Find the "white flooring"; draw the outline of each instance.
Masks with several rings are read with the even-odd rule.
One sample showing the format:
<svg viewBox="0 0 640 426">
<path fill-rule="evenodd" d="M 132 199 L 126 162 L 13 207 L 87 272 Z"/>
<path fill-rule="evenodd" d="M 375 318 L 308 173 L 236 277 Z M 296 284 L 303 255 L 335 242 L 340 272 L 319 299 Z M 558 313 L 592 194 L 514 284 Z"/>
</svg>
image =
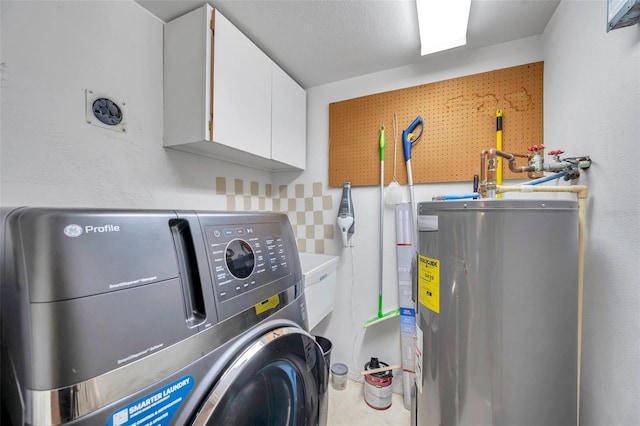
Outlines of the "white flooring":
<svg viewBox="0 0 640 426">
<path fill-rule="evenodd" d="M 364 399 L 364 384 L 349 380 L 348 379 L 346 389 L 342 390 L 335 390 L 329 383 L 329 395 L 328 426 L 410 426 L 410 411 L 404 408 L 402 395 L 396 394 L 392 394 L 392 403 L 391 407 L 385 410 L 377 410 L 372 408 L 367 405 Z"/>
</svg>

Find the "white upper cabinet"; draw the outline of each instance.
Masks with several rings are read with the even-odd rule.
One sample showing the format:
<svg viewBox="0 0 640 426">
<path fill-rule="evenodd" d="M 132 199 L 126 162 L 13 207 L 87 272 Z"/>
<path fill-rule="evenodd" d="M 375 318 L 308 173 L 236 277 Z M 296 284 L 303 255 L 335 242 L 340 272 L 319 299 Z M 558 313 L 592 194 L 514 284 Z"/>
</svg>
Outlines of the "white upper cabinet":
<svg viewBox="0 0 640 426">
<path fill-rule="evenodd" d="M 306 161 L 306 91 L 293 80 L 281 69 L 274 64 L 272 76 L 272 99 L 271 158 L 284 164 L 289 164 L 300 169 L 305 169 Z"/>
<path fill-rule="evenodd" d="M 164 45 L 164 146 L 270 171 L 303 170 L 306 164 L 306 92 L 220 13 L 206 5 L 196 10 L 165 24 Z"/>
<path fill-rule="evenodd" d="M 214 70 L 213 85 L 213 141 L 265 158 L 270 158 L 271 146 L 271 129 L 272 61 L 224 17 L 217 10 L 215 14 L 214 55 L 213 66 Z"/>
</svg>

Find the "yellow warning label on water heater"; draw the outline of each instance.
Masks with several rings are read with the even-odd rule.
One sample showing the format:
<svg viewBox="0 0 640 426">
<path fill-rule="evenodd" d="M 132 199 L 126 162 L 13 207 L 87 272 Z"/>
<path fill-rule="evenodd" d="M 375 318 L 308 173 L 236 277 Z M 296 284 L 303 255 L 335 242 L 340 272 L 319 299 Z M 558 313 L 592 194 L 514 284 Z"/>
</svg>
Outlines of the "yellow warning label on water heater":
<svg viewBox="0 0 640 426">
<path fill-rule="evenodd" d="M 438 260 L 421 255 L 419 256 L 418 279 L 418 299 L 421 304 L 434 312 L 439 313 L 440 309 L 439 303 L 440 271 L 440 261 Z"/>
</svg>

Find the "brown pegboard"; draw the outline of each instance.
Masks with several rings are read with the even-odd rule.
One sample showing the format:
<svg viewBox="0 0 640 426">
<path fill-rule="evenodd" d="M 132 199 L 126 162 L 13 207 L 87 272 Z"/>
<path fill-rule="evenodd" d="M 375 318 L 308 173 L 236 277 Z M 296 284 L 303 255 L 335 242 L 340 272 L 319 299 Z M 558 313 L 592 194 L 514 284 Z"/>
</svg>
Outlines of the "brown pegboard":
<svg viewBox="0 0 640 426">
<path fill-rule="evenodd" d="M 403 151 L 401 133 L 419 114 L 424 119 L 425 127 L 422 137 L 413 147 L 411 162 L 414 183 L 467 181 L 471 182 L 474 174 L 479 174 L 480 155 L 483 150 L 496 146 L 496 109 L 503 109 L 503 151 L 526 155 L 528 146 L 543 143 L 543 62 L 529 64 L 342 101 L 329 104 L 329 187 L 341 187 L 346 180 L 355 186 L 380 185 L 379 129 L 384 123 L 386 138 L 385 161 L 385 185 L 393 179 L 394 139 L 393 118 L 396 113 L 398 122 L 397 136 L 396 176 L 399 183 L 408 183 Z M 503 168 L 504 179 L 523 178 L 507 170 L 506 164 Z M 526 165 L 526 159 L 519 158 L 518 165 Z"/>
</svg>

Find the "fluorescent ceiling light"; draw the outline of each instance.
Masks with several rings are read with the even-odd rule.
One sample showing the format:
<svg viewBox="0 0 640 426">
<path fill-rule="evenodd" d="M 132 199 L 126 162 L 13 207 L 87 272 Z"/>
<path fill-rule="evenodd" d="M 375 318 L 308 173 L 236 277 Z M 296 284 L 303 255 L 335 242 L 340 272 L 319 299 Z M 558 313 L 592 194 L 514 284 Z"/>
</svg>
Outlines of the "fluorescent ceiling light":
<svg viewBox="0 0 640 426">
<path fill-rule="evenodd" d="M 416 0 L 421 46 L 421 54 L 425 55 L 461 46 L 466 44 L 466 36 L 469 16 L 471 0 Z"/>
</svg>

